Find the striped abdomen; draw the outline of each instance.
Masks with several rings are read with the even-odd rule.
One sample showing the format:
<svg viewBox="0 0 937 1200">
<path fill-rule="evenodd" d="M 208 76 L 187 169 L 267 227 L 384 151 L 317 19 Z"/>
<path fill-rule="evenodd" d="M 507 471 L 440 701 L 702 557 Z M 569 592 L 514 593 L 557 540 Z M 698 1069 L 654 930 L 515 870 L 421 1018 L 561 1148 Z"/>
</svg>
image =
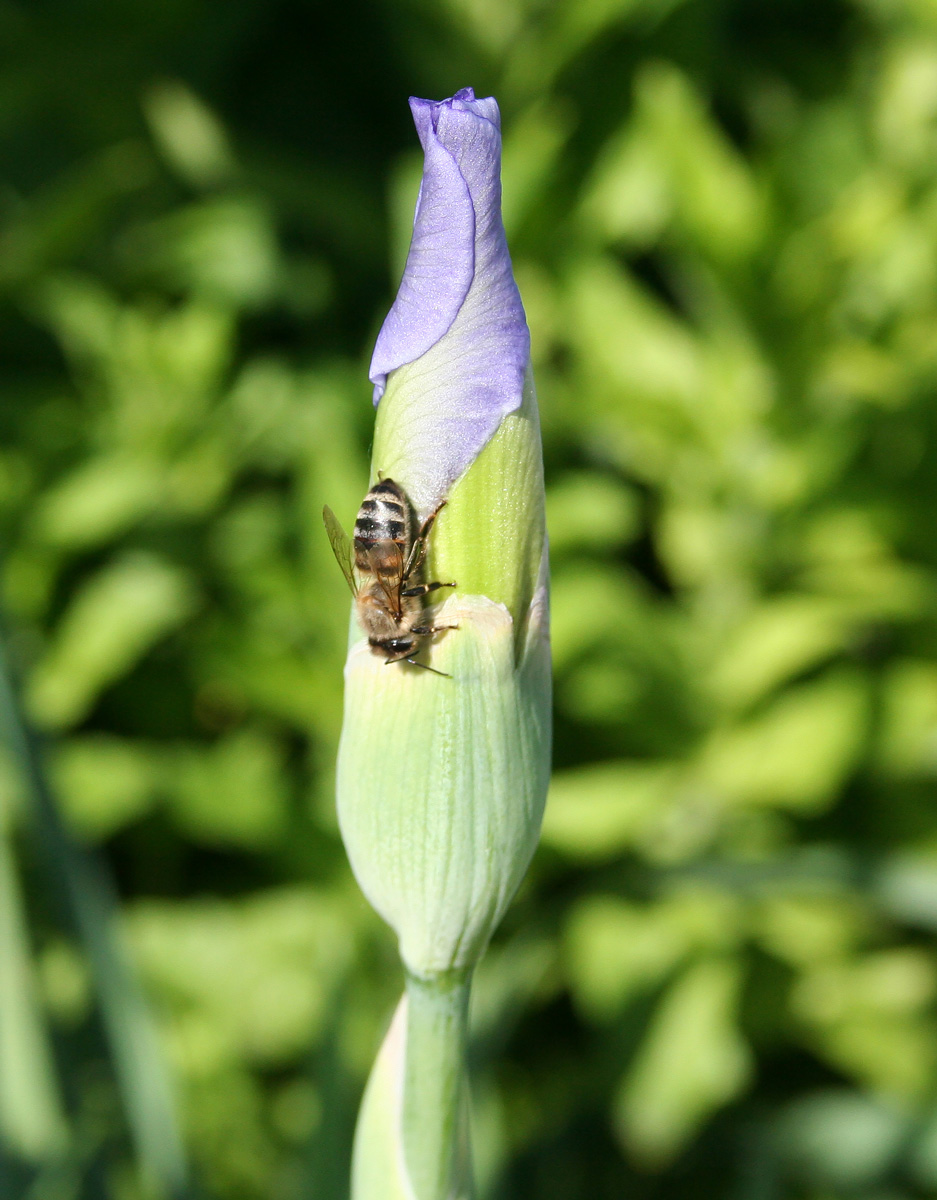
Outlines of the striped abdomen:
<svg viewBox="0 0 937 1200">
<path fill-rule="evenodd" d="M 368 492 L 361 504 L 354 527 L 354 539 L 356 555 L 356 565 L 360 570 L 369 571 L 374 570 L 374 556 L 367 554 L 376 542 L 395 542 L 400 548 L 400 558 L 396 554 L 387 556 L 387 565 L 380 563 L 379 572 L 390 574 L 400 570 L 399 563 L 406 560 L 412 541 L 410 504 L 402 489 L 390 479 L 384 479 L 375 484 Z"/>
</svg>

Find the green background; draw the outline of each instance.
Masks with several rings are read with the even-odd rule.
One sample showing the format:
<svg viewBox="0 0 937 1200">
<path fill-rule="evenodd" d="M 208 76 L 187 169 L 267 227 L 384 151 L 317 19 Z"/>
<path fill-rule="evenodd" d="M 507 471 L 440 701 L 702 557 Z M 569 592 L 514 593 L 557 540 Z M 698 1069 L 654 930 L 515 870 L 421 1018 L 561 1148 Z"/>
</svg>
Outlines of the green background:
<svg viewBox="0 0 937 1200">
<path fill-rule="evenodd" d="M 226 1200 L 343 1200 L 359 1092 L 402 984 L 393 940 L 356 891 L 336 830 L 332 791 L 349 599 L 318 517 L 327 502 L 348 525 L 365 488 L 372 421 L 366 362 L 404 259 L 420 163 L 406 96 L 445 97 L 468 83 L 503 106 L 505 223 L 531 328 L 543 423 L 554 572 L 557 767 L 540 852 L 479 974 L 472 1020 L 479 1200 L 905 1200 L 937 1194 L 937 623 L 937 7 L 932 0 L 353 0 L 334 5 L 264 0 L 7 0 L 0 4 L 0 527 L 7 651 L 44 750 L 54 803 L 24 777 L 9 712 L 0 778 L 0 1194 L 7 1200 L 149 1200 L 168 1195 Z M 182 1127 L 193 1184 L 182 1167 L 172 1120 Z"/>
</svg>

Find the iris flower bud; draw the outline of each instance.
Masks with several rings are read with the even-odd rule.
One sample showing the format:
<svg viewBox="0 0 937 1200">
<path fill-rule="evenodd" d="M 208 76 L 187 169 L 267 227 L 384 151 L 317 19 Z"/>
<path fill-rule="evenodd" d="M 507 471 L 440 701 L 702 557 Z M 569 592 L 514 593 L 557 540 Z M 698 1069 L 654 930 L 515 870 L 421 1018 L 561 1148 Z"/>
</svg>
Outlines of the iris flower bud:
<svg viewBox="0 0 937 1200">
<path fill-rule="evenodd" d="M 377 409 L 372 478 L 391 478 L 406 491 L 420 522 L 446 502 L 429 537 L 424 579 L 457 583 L 447 600 L 433 609 L 433 624 L 456 626 L 433 637 L 426 662 L 448 678 L 377 657 L 355 629 L 346 667 L 345 710 L 337 773 L 338 816 L 353 870 L 369 901 L 396 931 L 409 981 L 403 1119 L 410 1192 L 420 1200 L 440 1200 L 458 1190 L 446 1152 L 435 1162 L 417 1146 L 427 1111 L 452 1109 L 455 1093 L 435 1097 L 414 1055 L 449 1062 L 454 1038 L 462 1037 L 469 976 L 524 875 L 537 842 L 549 775 L 551 714 L 545 519 L 540 435 L 529 357 L 529 335 L 506 244 L 500 206 L 500 119 L 496 102 L 465 89 L 445 101 L 410 100 L 425 159 L 411 245 L 400 289 L 377 339 L 370 372 Z M 450 1152 L 457 1122 L 449 1118 Z M 457 1090 L 455 1064 L 448 1081 Z"/>
<path fill-rule="evenodd" d="M 538 837 L 548 775 L 550 710 L 544 507 L 539 430 L 529 364 L 529 335 L 506 244 L 500 209 L 500 131 L 497 104 L 466 89 L 440 103 L 415 99 L 410 102 L 426 158 L 410 251 L 397 298 L 378 337 L 370 371 L 378 407 L 372 468 L 403 486 L 421 520 L 447 499 L 429 539 L 428 576 L 458 585 L 433 618 L 437 624 L 458 624 L 433 643 L 430 662 L 450 679 L 374 657 L 361 637 L 352 645 L 346 670 L 345 714 L 338 768 L 338 805 L 342 831 L 357 878 L 374 907 L 397 931 L 405 964 L 416 975 L 469 967 L 477 960 L 525 871 Z"/>
</svg>

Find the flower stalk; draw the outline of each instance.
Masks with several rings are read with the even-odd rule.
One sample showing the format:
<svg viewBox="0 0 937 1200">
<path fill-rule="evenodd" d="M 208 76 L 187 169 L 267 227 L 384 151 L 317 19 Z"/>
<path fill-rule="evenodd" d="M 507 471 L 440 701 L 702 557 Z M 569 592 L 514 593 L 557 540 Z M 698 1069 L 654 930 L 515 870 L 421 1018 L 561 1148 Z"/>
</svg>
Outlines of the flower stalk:
<svg viewBox="0 0 937 1200">
<path fill-rule="evenodd" d="M 468 1197 L 471 1189 L 471 1171 L 467 1143 L 467 1112 L 466 1057 L 470 972 L 457 972 L 421 978 L 408 972 L 406 980 L 407 1017 L 402 1124 L 405 1162 L 416 1200 L 434 1200 L 438 1197 Z M 433 1129 L 435 1136 L 426 1136 Z"/>
<path fill-rule="evenodd" d="M 445 102 L 410 101 L 426 159 L 410 252 L 398 295 L 378 338 L 371 369 L 377 412 L 371 480 L 392 480 L 409 497 L 417 523 L 439 510 L 426 550 L 423 579 L 456 583 L 443 603 L 426 606 L 424 619 L 439 628 L 422 661 L 447 678 L 378 657 L 363 637 L 353 637 L 346 666 L 345 710 L 337 768 L 338 820 L 353 869 L 364 894 L 397 933 L 407 989 L 368 1083 L 356 1134 L 352 1200 L 461 1200 L 471 1194 L 465 1065 L 471 974 L 524 875 L 537 842 L 549 775 L 551 714 L 546 542 L 541 444 L 526 322 L 512 272 L 500 211 L 500 121 L 496 103 L 465 90 Z"/>
</svg>

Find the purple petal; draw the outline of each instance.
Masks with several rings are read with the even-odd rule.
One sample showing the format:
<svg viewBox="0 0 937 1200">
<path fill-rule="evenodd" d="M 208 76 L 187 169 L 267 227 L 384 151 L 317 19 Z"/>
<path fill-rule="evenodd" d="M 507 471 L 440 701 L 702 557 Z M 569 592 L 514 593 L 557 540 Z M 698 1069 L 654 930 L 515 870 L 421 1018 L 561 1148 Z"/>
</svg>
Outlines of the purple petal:
<svg viewBox="0 0 937 1200">
<path fill-rule="evenodd" d="M 503 417 L 520 406 L 529 351 L 529 332 L 513 275 L 501 215 L 500 161 L 501 157 L 500 115 L 494 98 L 476 99 L 471 89 L 464 89 L 450 99 L 438 102 L 412 98 L 410 104 L 425 156 L 424 173 L 415 216 L 413 237 L 400 290 L 378 337 L 370 369 L 376 404 L 384 393 L 389 372 L 414 363 L 405 385 L 407 413 L 400 413 L 400 427 L 406 429 L 412 491 L 428 502 L 440 499 L 493 435 Z"/>
</svg>

